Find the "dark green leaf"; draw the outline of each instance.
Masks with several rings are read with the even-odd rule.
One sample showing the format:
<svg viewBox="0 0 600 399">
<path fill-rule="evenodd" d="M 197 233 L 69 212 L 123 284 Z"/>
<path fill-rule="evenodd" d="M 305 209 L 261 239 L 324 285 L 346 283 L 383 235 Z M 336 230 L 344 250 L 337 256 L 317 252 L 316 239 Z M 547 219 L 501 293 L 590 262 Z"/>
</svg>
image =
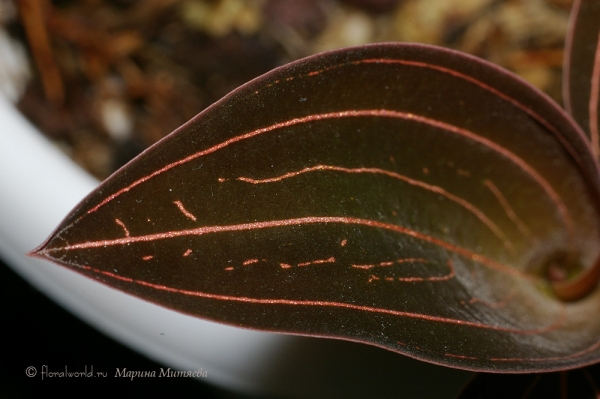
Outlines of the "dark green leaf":
<svg viewBox="0 0 600 399">
<path fill-rule="evenodd" d="M 85 199 L 36 253 L 105 284 L 181 312 L 242 327 L 366 342 L 431 362 L 469 369 L 515 371 L 552 370 L 595 361 L 600 357 L 600 318 L 588 316 L 598 313 L 600 293 L 567 305 L 554 297 L 544 275 L 576 272 L 592 264 L 598 253 L 598 167 L 581 132 L 557 105 L 518 78 L 485 62 L 455 52 L 422 45 L 384 44 L 334 51 L 295 62 L 252 81 L 221 100 L 123 168 Z"/>
<path fill-rule="evenodd" d="M 597 157 L 600 153 L 599 132 L 599 124 L 598 115 L 600 108 L 599 100 L 600 92 L 600 2 L 596 0 L 576 0 L 573 7 L 565 54 L 564 83 L 564 98 L 565 106 L 590 137 L 593 152 Z"/>
</svg>

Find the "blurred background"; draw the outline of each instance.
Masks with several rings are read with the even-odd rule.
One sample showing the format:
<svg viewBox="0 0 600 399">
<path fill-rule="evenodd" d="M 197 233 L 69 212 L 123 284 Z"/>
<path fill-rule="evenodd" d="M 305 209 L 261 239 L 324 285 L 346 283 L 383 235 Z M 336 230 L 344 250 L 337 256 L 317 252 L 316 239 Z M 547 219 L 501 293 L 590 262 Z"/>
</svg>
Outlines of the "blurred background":
<svg viewBox="0 0 600 399">
<path fill-rule="evenodd" d="M 23 114 L 79 164 L 102 180 L 145 148 L 166 135 L 236 87 L 280 65 L 319 52 L 341 47 L 388 41 L 428 43 L 452 48 L 484 58 L 515 72 L 559 101 L 563 47 L 572 0 L 76 0 L 0 0 L 0 22 L 5 29 L 0 35 L 0 49 L 15 48 L 17 56 L 0 57 L 0 88 L 15 101 Z"/>
<path fill-rule="evenodd" d="M 122 165 L 236 87 L 276 67 L 299 58 L 330 49 L 376 42 L 402 41 L 440 45 L 473 54 L 512 70 L 560 102 L 563 49 L 571 0 L 0 0 L 0 91 L 59 148 L 98 179 L 104 179 Z M 36 398 L 51 392 L 79 393 L 88 397 L 105 397 L 117 392 L 151 396 L 165 395 L 224 398 L 243 397 L 193 380 L 111 379 L 111 384 L 85 380 L 42 381 L 25 377 L 24 368 L 48 363 L 81 367 L 92 362 L 98 372 L 125 366 L 131 370 L 156 370 L 161 367 L 95 331 L 49 301 L 5 266 L 0 264 L 4 348 L 0 354 L 0 397 Z"/>
</svg>

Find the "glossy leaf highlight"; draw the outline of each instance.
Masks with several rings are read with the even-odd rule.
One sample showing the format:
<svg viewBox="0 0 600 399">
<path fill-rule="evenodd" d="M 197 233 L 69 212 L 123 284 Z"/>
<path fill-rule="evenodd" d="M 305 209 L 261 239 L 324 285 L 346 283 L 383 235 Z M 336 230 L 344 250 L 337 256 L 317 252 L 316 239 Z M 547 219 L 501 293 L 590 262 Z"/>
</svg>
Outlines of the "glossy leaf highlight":
<svg viewBox="0 0 600 399">
<path fill-rule="evenodd" d="M 600 354 L 600 320 L 590 320 L 589 314 L 598 312 L 598 292 L 570 305 L 555 299 L 545 278 L 549 265 L 558 262 L 565 272 L 574 273 L 592 265 L 598 254 L 598 168 L 584 136 L 558 106 L 520 79 L 483 61 L 451 51 L 423 45 L 382 44 L 329 52 L 287 65 L 246 84 L 206 110 L 112 176 L 75 209 L 36 253 L 103 283 L 177 311 L 238 326 L 305 335 L 333 337 L 369 343 L 427 361 L 466 369 L 511 372 L 558 369 L 596 361 Z"/>
</svg>

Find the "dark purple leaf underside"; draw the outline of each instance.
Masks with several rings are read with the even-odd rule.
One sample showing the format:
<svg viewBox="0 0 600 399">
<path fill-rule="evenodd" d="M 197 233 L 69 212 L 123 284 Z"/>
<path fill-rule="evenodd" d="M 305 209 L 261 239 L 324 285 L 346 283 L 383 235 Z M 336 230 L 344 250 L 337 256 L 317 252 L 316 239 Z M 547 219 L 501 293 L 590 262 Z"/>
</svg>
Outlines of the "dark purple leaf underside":
<svg viewBox="0 0 600 399">
<path fill-rule="evenodd" d="M 36 253 L 105 284 L 184 313 L 249 328 L 367 342 L 431 362 L 464 368 L 502 371 L 549 370 L 598 360 L 600 352 L 600 319 L 588 316 L 598 312 L 598 293 L 569 306 L 553 298 L 540 274 L 550 259 L 565 257 L 589 266 L 597 255 L 598 217 L 595 207 L 598 183 L 597 167 L 583 136 L 558 107 L 525 83 L 489 64 L 461 54 L 428 46 L 389 44 L 334 51 L 296 62 L 260 77 L 225 97 L 111 177 L 89 196 L 68 217 Z"/>
<path fill-rule="evenodd" d="M 593 150 L 597 157 L 600 153 L 599 130 L 600 126 L 598 116 L 600 109 L 600 2 L 596 0 L 576 0 L 572 12 L 565 56 L 564 83 L 564 102 L 567 109 L 587 133 L 591 141 Z"/>
<path fill-rule="evenodd" d="M 481 373 L 475 376 L 463 392 L 459 395 L 457 399 L 504 399 L 509 398 L 532 399 L 596 399 L 600 397 L 600 364 L 568 371 L 540 374 L 493 374 Z"/>
</svg>

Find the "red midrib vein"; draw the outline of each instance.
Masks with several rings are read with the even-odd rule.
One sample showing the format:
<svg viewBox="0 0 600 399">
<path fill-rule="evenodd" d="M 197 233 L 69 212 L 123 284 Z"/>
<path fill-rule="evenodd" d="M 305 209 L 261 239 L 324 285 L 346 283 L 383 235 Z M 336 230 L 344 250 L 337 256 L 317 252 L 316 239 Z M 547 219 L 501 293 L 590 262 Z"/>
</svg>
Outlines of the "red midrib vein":
<svg viewBox="0 0 600 399">
<path fill-rule="evenodd" d="M 346 224 L 367 226 L 392 231 L 403 234 L 437 245 L 469 259 L 506 274 L 532 280 L 537 278 L 513 268 L 466 249 L 431 236 L 397 225 L 366 219 L 346 217 L 326 217 L 316 216 L 299 218 L 216 226 L 206 226 L 190 229 L 171 231 L 140 236 L 131 236 L 114 239 L 82 242 L 61 247 L 48 247 L 43 249 L 41 253 L 49 254 L 54 252 L 132 244 L 140 242 L 148 242 L 187 236 L 196 236 L 214 233 L 240 231 L 312 224 Z"/>
</svg>

